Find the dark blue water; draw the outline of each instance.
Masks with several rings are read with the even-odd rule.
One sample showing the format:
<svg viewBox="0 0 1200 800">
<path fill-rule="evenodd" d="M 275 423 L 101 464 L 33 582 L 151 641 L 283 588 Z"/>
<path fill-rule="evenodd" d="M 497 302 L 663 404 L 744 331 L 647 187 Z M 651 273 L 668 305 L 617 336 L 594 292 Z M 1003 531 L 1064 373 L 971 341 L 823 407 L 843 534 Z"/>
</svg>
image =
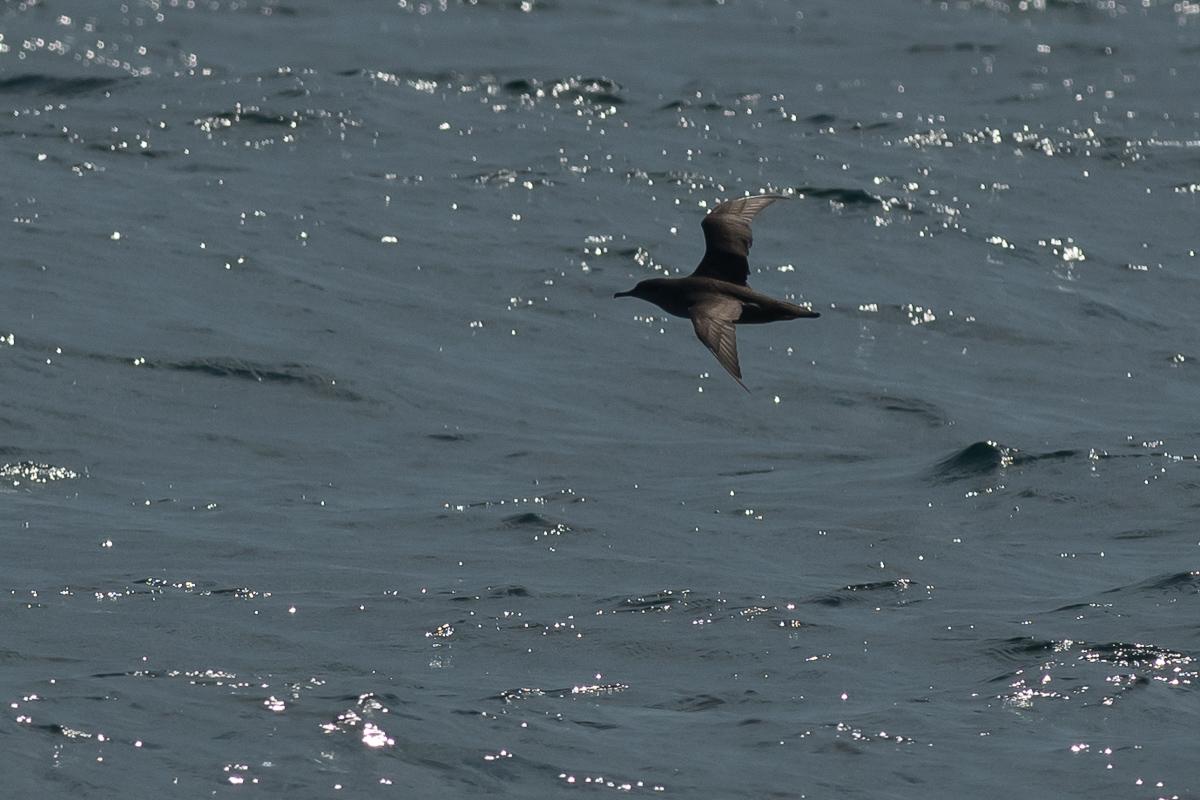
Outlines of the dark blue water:
<svg viewBox="0 0 1200 800">
<path fill-rule="evenodd" d="M 1192 797 L 1200 791 L 1195 748 L 1200 566 L 1196 299 L 1200 294 L 1200 15 L 1190 3 L 448 2 L 57 2 L 0 7 L 0 377 L 1 700 L 0 771 L 13 797 L 239 796 L 341 797 L 609 794 L 733 797 Z M 655 275 L 690 272 L 703 251 L 699 221 L 719 200 L 767 191 L 787 195 L 756 218 L 751 286 L 820 310 L 820 319 L 741 328 L 742 392 L 682 321 L 614 293 Z"/>
</svg>

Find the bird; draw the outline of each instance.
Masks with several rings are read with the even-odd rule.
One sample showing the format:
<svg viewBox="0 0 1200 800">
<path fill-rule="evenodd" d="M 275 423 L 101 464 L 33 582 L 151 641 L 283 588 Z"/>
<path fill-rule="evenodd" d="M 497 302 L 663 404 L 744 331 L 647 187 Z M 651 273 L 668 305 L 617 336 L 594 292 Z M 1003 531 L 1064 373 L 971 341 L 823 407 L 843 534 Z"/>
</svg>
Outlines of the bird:
<svg viewBox="0 0 1200 800">
<path fill-rule="evenodd" d="M 630 296 L 652 302 L 670 315 L 691 319 L 696 335 L 744 390 L 750 391 L 743 381 L 737 353 L 735 324 L 761 324 L 776 321 L 820 317 L 819 313 L 807 308 L 773 298 L 751 289 L 747 283 L 749 272 L 748 256 L 752 243 L 751 222 L 761 210 L 783 197 L 779 195 L 757 195 L 729 200 L 715 207 L 701 222 L 707 248 L 701 262 L 690 275 L 682 278 L 657 278 L 640 281 L 632 290 L 614 293 L 614 298 Z"/>
</svg>

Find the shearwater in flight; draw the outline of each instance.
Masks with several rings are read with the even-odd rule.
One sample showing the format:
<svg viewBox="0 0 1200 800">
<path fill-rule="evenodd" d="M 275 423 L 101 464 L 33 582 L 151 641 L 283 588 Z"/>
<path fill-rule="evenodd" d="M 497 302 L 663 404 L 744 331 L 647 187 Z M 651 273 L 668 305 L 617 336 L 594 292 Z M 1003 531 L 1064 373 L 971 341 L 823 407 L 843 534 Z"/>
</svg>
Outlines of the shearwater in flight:
<svg viewBox="0 0 1200 800">
<path fill-rule="evenodd" d="M 761 195 L 730 200 L 717 206 L 701 222 L 706 244 L 704 257 L 691 275 L 679 279 L 658 278 L 641 281 L 630 291 L 614 293 L 614 297 L 632 296 L 654 303 L 669 314 L 691 319 L 697 336 L 744 389 L 749 390 L 742 381 L 736 345 L 735 324 L 755 324 L 820 316 L 818 312 L 756 292 L 747 285 L 749 273 L 748 257 L 752 242 L 751 220 L 764 208 L 783 197 L 779 195 Z"/>
</svg>

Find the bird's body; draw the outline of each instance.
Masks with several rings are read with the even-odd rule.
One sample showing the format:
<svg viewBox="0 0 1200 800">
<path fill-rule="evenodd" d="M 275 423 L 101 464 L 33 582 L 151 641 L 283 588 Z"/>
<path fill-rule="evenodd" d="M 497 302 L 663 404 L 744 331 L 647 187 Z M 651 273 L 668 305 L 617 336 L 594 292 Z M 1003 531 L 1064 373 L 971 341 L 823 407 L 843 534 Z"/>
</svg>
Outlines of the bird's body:
<svg viewBox="0 0 1200 800">
<path fill-rule="evenodd" d="M 661 278 L 640 281 L 631 291 L 615 293 L 614 297 L 631 296 L 652 302 L 671 315 L 691 319 L 697 335 L 743 388 L 736 346 L 735 324 L 757 324 L 808 317 L 819 317 L 818 313 L 804 307 L 772 298 L 750 288 L 746 281 L 749 274 L 748 255 L 752 242 L 750 223 L 761 209 L 782 197 L 774 195 L 763 195 L 728 201 L 716 207 L 702 222 L 706 243 L 705 256 L 691 275 L 679 279 Z"/>
</svg>

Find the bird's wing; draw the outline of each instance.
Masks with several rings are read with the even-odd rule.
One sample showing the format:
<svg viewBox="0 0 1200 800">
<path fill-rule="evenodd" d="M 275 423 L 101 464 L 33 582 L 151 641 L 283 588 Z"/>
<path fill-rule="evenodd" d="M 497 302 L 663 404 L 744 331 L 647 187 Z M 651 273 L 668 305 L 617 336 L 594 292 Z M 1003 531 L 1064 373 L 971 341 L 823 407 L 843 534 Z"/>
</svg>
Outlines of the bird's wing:
<svg viewBox="0 0 1200 800">
<path fill-rule="evenodd" d="M 698 303 L 690 309 L 690 314 L 697 337 L 711 350 L 718 360 L 746 391 L 750 391 L 742 381 L 737 350 L 735 328 L 733 323 L 741 314 L 741 302 L 732 298 L 715 298 Z"/>
<path fill-rule="evenodd" d="M 706 243 L 705 255 L 693 275 L 711 278 L 745 286 L 749 275 L 748 257 L 752 242 L 751 220 L 764 208 L 782 197 L 777 195 L 762 195 L 731 200 L 721 204 L 708 214 L 701 223 Z"/>
</svg>

